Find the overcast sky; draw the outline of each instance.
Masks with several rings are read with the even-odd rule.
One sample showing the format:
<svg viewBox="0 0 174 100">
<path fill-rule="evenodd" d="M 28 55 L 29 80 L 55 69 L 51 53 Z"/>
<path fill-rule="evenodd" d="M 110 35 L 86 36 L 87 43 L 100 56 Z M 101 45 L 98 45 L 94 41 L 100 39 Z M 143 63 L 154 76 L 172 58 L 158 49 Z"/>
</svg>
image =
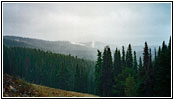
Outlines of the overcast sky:
<svg viewBox="0 0 174 100">
<path fill-rule="evenodd" d="M 168 41 L 171 34 L 171 3 L 77 3 L 72 3 L 3 3 L 3 35 L 13 35 L 17 36 L 37 38 L 41 39 L 54 41 L 61 40 L 73 41 L 77 42 L 98 41 L 109 43 L 125 45 L 129 43 L 136 45 L 144 45 L 144 41 L 147 41 L 149 45 L 154 45 L 161 44 L 163 40 Z"/>
</svg>

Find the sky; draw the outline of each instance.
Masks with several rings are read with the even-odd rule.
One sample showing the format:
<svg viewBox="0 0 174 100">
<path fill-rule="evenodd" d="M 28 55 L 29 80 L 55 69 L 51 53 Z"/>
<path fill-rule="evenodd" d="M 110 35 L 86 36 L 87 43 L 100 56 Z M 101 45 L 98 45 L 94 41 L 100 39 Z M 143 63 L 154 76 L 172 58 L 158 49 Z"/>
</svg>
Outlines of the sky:
<svg viewBox="0 0 174 100">
<path fill-rule="evenodd" d="M 146 40 L 150 45 L 157 45 L 161 44 L 164 39 L 167 43 L 171 34 L 171 3 L 117 3 L 119 2 L 113 3 L 114 2 L 108 3 L 74 3 L 76 2 L 70 3 L 58 3 L 3 3 L 3 35 L 9 35 L 25 37 L 35 38 L 53 41 L 68 41 L 81 42 L 98 41 L 102 42 L 115 44 L 120 45 L 126 45 L 130 43 L 134 45 L 143 45 Z"/>
</svg>

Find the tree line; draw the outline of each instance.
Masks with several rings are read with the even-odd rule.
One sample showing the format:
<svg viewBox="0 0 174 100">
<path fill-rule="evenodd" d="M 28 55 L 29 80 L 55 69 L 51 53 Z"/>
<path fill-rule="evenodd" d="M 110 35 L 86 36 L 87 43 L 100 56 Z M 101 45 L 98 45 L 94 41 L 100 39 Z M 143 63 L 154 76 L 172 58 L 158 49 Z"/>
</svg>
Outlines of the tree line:
<svg viewBox="0 0 174 100">
<path fill-rule="evenodd" d="M 94 88 L 94 69 L 95 63 L 94 61 L 84 60 L 70 55 L 56 54 L 48 51 L 46 52 L 39 49 L 32 49 L 20 47 L 8 47 L 4 45 L 3 48 L 3 72 L 20 78 L 29 82 L 42 85 L 49 86 L 49 87 L 61 89 L 74 91 L 93 94 Z"/>
<path fill-rule="evenodd" d="M 171 38 L 167 46 L 164 41 L 157 51 L 155 48 L 155 56 L 152 60 L 151 48 L 147 48 L 149 47 L 146 41 L 143 50 L 143 56 L 137 59 L 136 55 L 136 51 L 133 51 L 130 43 L 126 51 L 123 45 L 121 52 L 117 47 L 113 57 L 109 46 L 105 47 L 103 52 L 98 50 L 97 58 L 97 62 L 82 59 L 69 55 L 58 54 L 47 51 L 43 51 L 39 49 L 34 49 L 19 47 L 8 47 L 3 44 L 3 72 L 23 79 L 29 82 L 33 83 L 61 89 L 94 94 L 106 97 L 110 96 L 117 97 L 138 97 L 166 97 L 171 96 Z"/>
<path fill-rule="evenodd" d="M 112 56 L 111 51 L 109 46 L 105 46 L 103 54 L 99 49 L 98 52 L 97 59 L 95 69 L 95 88 L 94 93 L 97 95 L 101 96 L 126 97 L 124 96 L 131 97 L 170 97 L 171 95 L 171 42 L 171 37 L 167 46 L 163 40 L 162 46 L 158 48 L 157 52 L 155 48 L 155 55 L 154 59 L 152 59 L 151 48 L 148 48 L 148 45 L 146 41 L 145 44 L 142 58 L 140 57 L 137 63 L 136 51 L 132 51 L 131 44 L 128 45 L 127 51 L 126 52 L 123 45 L 122 47 L 122 51 L 116 48 L 113 59 Z"/>
</svg>

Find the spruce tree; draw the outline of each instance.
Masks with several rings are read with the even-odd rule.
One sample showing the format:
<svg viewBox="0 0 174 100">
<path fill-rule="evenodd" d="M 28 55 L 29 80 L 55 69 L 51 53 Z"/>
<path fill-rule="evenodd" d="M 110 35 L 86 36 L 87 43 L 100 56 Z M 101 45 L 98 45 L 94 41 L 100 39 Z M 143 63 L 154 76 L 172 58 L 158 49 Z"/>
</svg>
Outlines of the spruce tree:
<svg viewBox="0 0 174 100">
<path fill-rule="evenodd" d="M 133 68 L 133 60 L 132 51 L 131 44 L 129 44 L 128 47 L 126 55 L 126 67 L 131 68 Z"/>
<path fill-rule="evenodd" d="M 143 55 L 143 67 L 142 71 L 143 77 L 146 73 L 146 69 L 147 70 L 149 62 L 148 63 L 149 59 L 149 55 L 147 42 L 145 42 L 145 45 Z"/>
<path fill-rule="evenodd" d="M 101 78 L 103 86 L 102 88 L 103 92 L 103 94 L 102 92 L 103 96 L 110 96 L 112 91 L 112 78 L 113 80 L 112 76 L 113 78 L 112 73 L 112 60 L 111 51 L 109 47 L 110 46 L 106 46 L 104 49 L 103 58 L 103 65 L 102 74 Z"/>
<path fill-rule="evenodd" d="M 136 74 L 137 72 L 137 63 L 136 52 L 134 50 L 134 54 L 133 63 L 133 67 Z"/>
<path fill-rule="evenodd" d="M 114 67 L 113 65 L 114 70 L 113 75 L 116 76 L 121 72 L 121 58 L 120 51 L 116 48 L 114 55 Z"/>
<path fill-rule="evenodd" d="M 147 72 L 146 73 L 149 63 L 149 55 L 147 42 L 145 42 L 145 45 L 143 53 L 143 63 L 142 70 L 140 67 L 139 70 L 140 70 L 138 80 L 139 78 L 139 81 L 137 85 L 138 89 L 137 92 L 138 90 L 138 95 L 141 96 L 145 96 L 146 91 L 145 87 L 146 89 L 145 83 Z"/>
<path fill-rule="evenodd" d="M 118 73 L 118 68 L 117 70 L 118 66 L 118 54 L 117 56 L 118 52 L 117 47 L 114 53 L 114 57 L 113 68 L 113 74 L 115 77 Z"/>
<path fill-rule="evenodd" d="M 140 56 L 139 59 L 139 63 L 138 72 L 140 73 L 142 70 L 142 61 Z"/>
<path fill-rule="evenodd" d="M 157 57 L 156 48 L 154 50 L 155 54 L 154 61 L 156 61 Z"/>
<path fill-rule="evenodd" d="M 164 41 L 162 44 L 162 49 L 159 48 L 157 59 L 157 64 L 158 64 L 155 77 L 155 83 L 154 92 L 155 92 L 154 96 L 167 97 L 171 96 L 171 73 L 170 75 L 171 71 L 171 66 L 170 61 L 171 63 L 171 57 L 169 49 L 168 51 L 169 47 L 169 46 L 166 45 Z M 170 41 L 169 44 L 170 46 Z"/>
<path fill-rule="evenodd" d="M 125 58 L 125 53 L 124 46 L 122 46 L 122 58 L 121 59 L 122 61 L 121 65 L 123 70 L 125 67 L 126 60 L 125 62 L 126 59 Z"/>
<path fill-rule="evenodd" d="M 154 74 L 152 66 L 152 62 L 151 49 L 149 51 L 149 59 L 147 68 L 146 73 L 145 79 L 144 82 L 144 87 L 145 91 L 144 96 L 151 97 L 153 96 L 154 80 Z"/>
<path fill-rule="evenodd" d="M 98 50 L 97 49 L 98 55 L 96 56 L 98 56 L 95 68 L 95 94 L 98 95 L 102 95 L 102 86 L 101 79 L 102 65 L 102 53 Z"/>
</svg>

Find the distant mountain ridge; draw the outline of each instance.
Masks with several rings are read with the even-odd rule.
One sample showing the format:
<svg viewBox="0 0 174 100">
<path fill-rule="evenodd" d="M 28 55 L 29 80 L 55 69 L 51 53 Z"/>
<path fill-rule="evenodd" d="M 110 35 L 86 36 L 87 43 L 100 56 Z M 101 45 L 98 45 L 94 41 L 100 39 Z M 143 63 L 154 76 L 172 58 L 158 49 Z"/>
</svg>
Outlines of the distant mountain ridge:
<svg viewBox="0 0 174 100">
<path fill-rule="evenodd" d="M 46 51 L 50 51 L 54 53 L 58 53 L 68 55 L 77 56 L 79 58 L 87 59 L 92 60 L 96 60 L 97 56 L 97 49 L 103 51 L 104 47 L 107 45 L 109 45 L 112 51 L 112 53 L 113 55 L 116 48 L 116 47 L 120 50 L 122 50 L 122 47 L 115 44 L 109 44 L 97 41 L 85 42 L 80 42 L 64 41 L 48 41 L 39 39 L 27 38 L 20 37 L 16 36 L 3 36 L 3 43 L 8 46 L 13 47 L 18 47 L 35 48 L 40 49 Z M 143 43 L 142 46 L 136 46 L 132 45 L 132 51 L 136 51 L 137 53 L 137 59 L 138 61 L 139 57 L 143 55 L 143 51 L 144 45 Z M 149 46 L 150 49 L 151 47 L 152 54 L 152 58 L 154 55 L 154 48 L 158 49 L 158 46 Z M 125 47 L 125 51 L 127 50 L 127 46 L 123 46 Z"/>
<path fill-rule="evenodd" d="M 45 51 L 50 51 L 54 53 L 58 53 L 68 55 L 77 56 L 77 57 L 86 59 L 95 60 L 96 58 L 97 50 L 94 48 L 89 47 L 72 43 L 68 41 L 48 41 L 36 39 L 28 38 L 19 37 L 15 36 L 3 36 L 3 44 L 7 45 L 5 46 L 16 47 L 21 47 L 34 48 L 41 49 Z"/>
</svg>

